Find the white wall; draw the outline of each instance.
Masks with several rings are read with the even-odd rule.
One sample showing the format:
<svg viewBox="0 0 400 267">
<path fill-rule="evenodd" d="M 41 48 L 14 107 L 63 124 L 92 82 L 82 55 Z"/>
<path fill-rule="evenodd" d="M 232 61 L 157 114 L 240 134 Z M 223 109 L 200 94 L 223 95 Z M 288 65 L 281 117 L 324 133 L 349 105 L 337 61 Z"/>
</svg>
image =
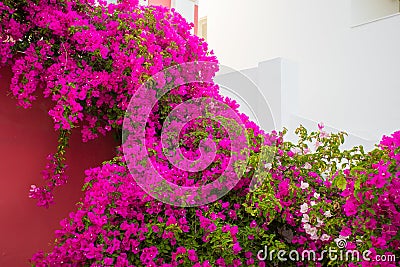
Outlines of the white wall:
<svg viewBox="0 0 400 267">
<path fill-rule="evenodd" d="M 208 3 L 214 0 L 200 0 L 198 1 L 199 13 L 199 18 L 201 18 L 208 15 L 208 9 L 209 11 Z"/>
<path fill-rule="evenodd" d="M 366 139 L 379 141 L 381 134 L 389 134 L 400 127 L 400 16 L 395 16 L 357 27 L 352 27 L 351 8 L 351 1 L 347 0 L 253 0 L 249 1 L 229 0 L 217 0 L 208 2 L 208 42 L 222 64 L 239 70 L 258 66 L 259 62 L 278 57 L 289 60 L 297 65 L 298 72 L 295 85 L 291 79 L 291 75 L 287 75 L 289 80 L 281 82 L 296 87 L 298 108 L 295 115 L 313 121 L 322 122 L 331 127 L 349 132 Z M 264 94 L 268 96 L 268 89 L 263 88 Z"/>
<path fill-rule="evenodd" d="M 351 11 L 352 21 L 353 25 L 355 25 L 363 23 L 374 20 L 400 12 L 399 11 L 399 0 L 351 0 Z"/>
<path fill-rule="evenodd" d="M 180 13 L 186 20 L 186 21 L 190 23 L 194 23 L 194 7 L 195 3 L 191 0 L 176 0 L 172 2 L 172 7 L 176 9 L 176 11 Z"/>
</svg>

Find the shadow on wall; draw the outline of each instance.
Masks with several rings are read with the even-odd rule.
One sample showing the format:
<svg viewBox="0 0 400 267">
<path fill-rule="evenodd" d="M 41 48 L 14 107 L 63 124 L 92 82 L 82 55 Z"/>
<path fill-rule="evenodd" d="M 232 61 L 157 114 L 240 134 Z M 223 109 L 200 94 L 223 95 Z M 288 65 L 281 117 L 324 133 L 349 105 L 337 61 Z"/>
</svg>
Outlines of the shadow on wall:
<svg viewBox="0 0 400 267">
<path fill-rule="evenodd" d="M 75 205 L 83 195 L 81 190 L 83 183 L 85 169 L 99 166 L 103 161 L 111 159 L 114 155 L 115 141 L 110 135 L 88 143 L 81 143 L 79 130 L 73 134 L 67 154 L 69 168 L 67 172 L 69 179 L 67 184 L 56 190 L 55 199 L 56 204 L 47 209 L 37 207 L 35 200 L 29 199 L 28 195 L 31 184 L 43 184 L 41 173 L 46 164 L 46 155 L 56 152 L 57 140 L 57 134 L 53 129 L 53 122 L 46 112 L 52 103 L 46 99 L 39 97 L 31 109 L 27 110 L 17 106 L 17 102 L 13 99 L 9 90 L 11 75 L 10 69 L 0 69 L 0 174 L 0 208 L 1 212 L 0 229 L 0 266 L 8 266 L 12 267 L 29 266 L 28 261 L 36 251 L 49 251 L 54 237 L 54 231 L 59 228 L 59 221 L 68 216 L 69 212 L 76 210 Z"/>
<path fill-rule="evenodd" d="M 217 75 L 215 81 L 220 85 L 221 93 L 234 99 L 240 104 L 239 110 L 247 115 L 267 132 L 274 130 L 281 131 L 285 126 L 288 130 L 286 140 L 296 142 L 298 137 L 294 134 L 295 129 L 301 125 L 305 126 L 308 130 L 313 131 L 317 129 L 320 122 L 301 116 L 299 111 L 298 74 L 299 71 L 296 63 L 286 59 L 280 58 L 273 59 L 261 62 L 254 68 L 237 71 L 225 66 L 221 66 L 222 70 Z M 371 151 L 380 140 L 370 140 L 349 132 L 342 149 L 348 149 L 360 145 L 364 146 L 365 151 Z M 326 131 L 330 132 L 347 131 L 344 129 L 338 129 L 327 124 Z"/>
</svg>

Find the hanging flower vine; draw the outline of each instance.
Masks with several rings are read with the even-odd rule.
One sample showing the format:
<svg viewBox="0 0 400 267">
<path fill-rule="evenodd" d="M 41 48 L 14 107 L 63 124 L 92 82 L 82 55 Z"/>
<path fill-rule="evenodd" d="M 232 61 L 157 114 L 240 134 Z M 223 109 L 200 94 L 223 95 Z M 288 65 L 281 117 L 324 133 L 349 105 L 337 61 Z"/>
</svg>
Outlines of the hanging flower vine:
<svg viewBox="0 0 400 267">
<path fill-rule="evenodd" d="M 284 141 L 284 133 L 266 133 L 237 110 L 237 103 L 220 95 L 216 84 L 209 82 L 196 82 L 174 88 L 154 106 L 146 126 L 146 146 L 153 164 L 168 181 L 185 186 L 206 183 L 213 180 L 222 173 L 230 158 L 229 148 L 232 144 L 220 123 L 204 118 L 189 122 L 180 134 L 180 150 L 191 159 L 199 157 L 199 142 L 209 137 L 216 143 L 217 156 L 211 165 L 197 173 L 184 171 L 170 165 L 161 145 L 162 126 L 171 110 L 187 100 L 198 97 L 207 97 L 223 102 L 236 112 L 245 126 L 249 150 L 249 159 L 243 176 L 231 192 L 211 204 L 187 208 L 175 207 L 156 200 L 143 191 L 129 172 L 122 154 L 99 167 L 87 170 L 84 187 L 85 195 L 77 210 L 61 222 L 61 229 L 57 231 L 53 250 L 49 253 L 38 252 L 31 260 L 33 266 L 266 266 L 281 264 L 279 259 L 259 258 L 259 252 L 266 246 L 272 250 L 294 251 L 300 253 L 312 248 L 320 259 L 323 251 L 345 243 L 347 249 L 370 250 L 373 259 L 381 255 L 400 257 L 400 197 L 400 132 L 384 138 L 378 148 L 366 154 L 360 146 L 344 152 L 339 147 L 344 141 L 344 133 L 327 134 L 321 124 L 318 131 L 310 133 L 302 126 L 297 130 L 300 141 L 296 144 Z M 131 96 L 146 82 L 167 86 L 170 82 L 167 77 L 152 81 L 154 75 L 167 68 L 189 62 L 218 62 L 203 40 L 190 33 L 191 26 L 179 14 L 161 7 L 142 7 L 135 1 L 126 1 L 116 5 L 88 0 L 1 0 L 0 5 L 0 67 L 11 66 L 13 73 L 10 88 L 19 105 L 25 108 L 31 107 L 39 94 L 52 100 L 52 106 L 48 113 L 59 136 L 57 150 L 48 157 L 48 163 L 43 173 L 46 185 L 42 187 L 31 186 L 30 195 L 41 206 L 48 207 L 53 201 L 52 193 L 55 187 L 66 183 L 65 168 L 65 153 L 71 132 L 80 129 L 84 142 L 89 141 L 111 132 L 120 133 Z M 289 266 L 375 266 L 374 262 L 363 259 L 358 261 L 332 260 L 324 258 L 319 261 L 289 261 L 284 263 Z M 257 189 L 250 193 L 249 186 L 253 176 L 262 181 Z M 264 162 L 263 153 L 269 149 L 273 152 L 273 162 Z M 396 260 L 380 262 L 379 266 L 396 266 Z M 212 76 L 218 69 L 206 69 Z"/>
</svg>

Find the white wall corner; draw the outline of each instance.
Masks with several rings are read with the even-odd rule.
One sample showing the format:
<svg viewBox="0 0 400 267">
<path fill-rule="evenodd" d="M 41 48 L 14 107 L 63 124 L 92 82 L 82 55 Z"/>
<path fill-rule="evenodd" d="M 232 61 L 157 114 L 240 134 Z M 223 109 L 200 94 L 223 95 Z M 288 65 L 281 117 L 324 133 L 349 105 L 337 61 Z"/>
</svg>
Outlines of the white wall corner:
<svg viewBox="0 0 400 267">
<path fill-rule="evenodd" d="M 298 64 L 295 62 L 288 59 L 282 58 L 281 61 L 281 121 L 283 127 L 289 127 L 291 123 L 290 121 L 292 113 L 294 115 L 299 114 L 299 80 L 298 82 L 299 71 Z"/>
<path fill-rule="evenodd" d="M 258 63 L 258 73 L 257 77 L 258 85 L 260 89 L 267 101 L 270 107 L 275 123 L 276 130 L 281 130 L 283 126 L 282 121 L 282 77 L 281 58 L 272 59 Z M 267 107 L 265 107 L 261 98 L 258 107 L 258 113 L 262 114 Z"/>
<path fill-rule="evenodd" d="M 171 8 L 176 8 L 176 0 L 171 0 Z"/>
</svg>

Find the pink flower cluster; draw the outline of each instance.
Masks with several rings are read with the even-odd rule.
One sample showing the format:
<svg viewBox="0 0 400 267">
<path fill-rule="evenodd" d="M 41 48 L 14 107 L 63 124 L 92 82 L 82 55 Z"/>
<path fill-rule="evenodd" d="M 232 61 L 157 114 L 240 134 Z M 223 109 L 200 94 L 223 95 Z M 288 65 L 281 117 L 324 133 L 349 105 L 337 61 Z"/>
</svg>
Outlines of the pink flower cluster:
<svg viewBox="0 0 400 267">
<path fill-rule="evenodd" d="M 241 204 L 218 201 L 219 211 L 208 205 L 195 208 L 179 208 L 157 201 L 145 194 L 122 164 L 108 163 L 99 168 L 87 170 L 85 179 L 87 190 L 79 210 L 70 214 L 69 218 L 64 219 L 61 223 L 61 229 L 56 232 L 56 238 L 60 241 L 50 254 L 37 253 L 32 259 L 36 266 L 81 266 L 85 264 L 92 266 L 222 266 L 242 266 L 244 258 L 242 258 L 243 250 L 240 244 L 240 232 L 238 214 L 241 208 Z M 213 236 L 219 231 L 226 236 L 231 245 L 227 247 L 225 253 L 235 255 L 235 260 L 223 259 L 220 255 L 211 256 L 214 252 L 207 248 L 208 244 L 215 241 Z M 252 264 L 257 261 L 256 256 L 247 250 L 245 260 Z M 257 225 L 255 221 L 248 225 L 256 231 Z"/>
<path fill-rule="evenodd" d="M 161 7 L 139 7 L 136 1 L 124 1 L 117 5 L 96 5 L 94 0 L 36 1 L 0 1 L 1 26 L 0 37 L 0 50 L 1 66 L 11 65 L 14 75 L 11 82 L 10 89 L 22 107 L 29 108 L 39 92 L 51 99 L 55 105 L 48 112 L 54 122 L 54 128 L 62 134 L 68 134 L 75 128 L 81 128 L 83 141 L 94 139 L 111 131 L 119 132 L 131 97 L 139 87 L 155 74 L 166 68 L 186 62 L 201 61 L 217 63 L 215 56 L 210 53 L 204 40 L 190 34 L 191 26 L 179 14 Z M 178 87 L 166 97 L 162 105 L 157 107 L 149 123 L 149 144 L 152 136 L 159 129 L 164 110 L 171 108 L 192 97 L 219 97 L 217 86 L 203 83 L 192 83 L 191 85 Z M 33 190 L 32 197 L 37 198 L 40 204 L 52 202 L 52 184 L 40 189 Z M 64 151 L 68 144 L 63 142 L 55 154 L 57 162 L 62 165 Z M 216 69 L 211 71 L 211 76 Z"/>
<path fill-rule="evenodd" d="M 284 141 L 283 135 L 265 133 L 245 115 L 239 113 L 237 103 L 220 95 L 216 85 L 209 82 L 193 82 L 172 89 L 153 106 L 148 107 L 149 97 L 133 103 L 136 114 L 150 114 L 145 121 L 132 120 L 132 128 L 145 127 L 144 144 L 130 146 L 127 160 L 133 160 L 134 168 L 121 155 L 103 166 L 85 171 L 85 196 L 77 210 L 61 222 L 61 229 L 55 232 L 57 240 L 53 252 L 36 254 L 32 259 L 33 266 L 270 266 L 255 256 L 264 243 L 278 249 L 302 251 L 313 248 L 320 257 L 322 250 L 332 247 L 336 248 L 335 240 L 345 239 L 349 249 L 370 249 L 374 255 L 399 252 L 400 131 L 382 139 L 379 150 L 352 158 L 355 163 L 347 169 L 333 168 L 330 160 L 346 159 L 335 144 L 341 139 L 323 131 L 323 125 L 319 125 L 319 132 L 315 134 L 315 153 L 303 144 L 298 146 Z M 218 63 L 203 40 L 190 34 L 191 26 L 178 13 L 159 7 L 138 7 L 136 1 L 125 1 L 117 5 L 95 5 L 95 1 L 83 0 L 46 1 L 19 0 L 15 1 L 0 1 L 0 66 L 11 65 L 14 73 L 10 89 L 22 107 L 29 108 L 40 92 L 55 103 L 48 113 L 54 121 L 54 128 L 60 132 L 58 151 L 49 157 L 49 162 L 43 175 L 47 183 L 44 187 L 31 186 L 30 197 L 38 199 L 38 205 L 47 207 L 53 202 L 52 189 L 66 182 L 63 154 L 68 144 L 68 134 L 82 124 L 82 140 L 88 141 L 111 131 L 120 132 L 132 97 L 143 84 L 162 88 L 182 83 L 186 77 L 175 79 L 159 73 L 168 68 L 190 62 Z M 173 109 L 191 98 L 205 97 L 224 103 L 237 115 L 247 134 L 249 163 L 238 183 L 221 199 L 199 207 L 181 208 L 156 200 L 144 192 L 132 175 L 147 173 L 149 168 L 140 157 L 139 150 L 144 148 L 154 169 L 168 182 L 181 186 L 205 185 L 218 180 L 233 157 L 232 146 L 245 139 L 231 139 L 222 123 L 206 117 L 198 118 L 187 123 L 178 136 L 162 139 L 164 124 Z M 210 139 L 214 144 L 215 157 L 210 165 L 198 172 L 188 171 L 189 165 L 186 161 L 184 170 L 171 163 L 171 158 L 177 159 L 176 155 L 166 155 L 164 147 L 179 138 L 179 152 L 192 162 L 204 155 L 208 155 L 200 144 Z M 273 162 L 263 162 L 262 153 L 265 147 L 272 147 L 275 152 Z M 327 262 L 299 262 L 287 263 L 293 266 L 324 266 Z M 250 193 L 249 186 L 254 175 L 261 180 L 260 188 Z M 212 77 L 218 68 L 208 68 L 201 71 L 207 77 Z M 349 266 L 371 266 L 372 262 L 348 263 Z M 180 125 L 171 123 L 168 129 L 170 133 Z M 311 140 L 303 130 L 299 132 L 304 139 Z M 223 181 L 218 183 L 217 189 L 225 189 Z M 381 263 L 381 266 L 395 266 L 397 263 Z M 183 122 L 183 113 L 177 113 L 176 117 Z M 217 195 L 211 190 L 209 196 Z"/>
<path fill-rule="evenodd" d="M 47 159 L 48 163 L 42 173 L 43 174 L 43 178 L 46 182 L 46 186 L 40 187 L 36 187 L 35 185 L 31 185 L 29 196 L 30 198 L 38 200 L 37 205 L 41 207 L 46 207 L 47 209 L 51 203 L 52 205 L 54 201 L 54 197 L 52 192 L 56 186 L 60 186 L 66 183 L 67 179 L 65 172 L 68 166 L 63 164 L 61 166 L 57 158 L 53 155 L 49 155 Z"/>
<path fill-rule="evenodd" d="M 274 242 L 283 242 L 288 250 L 293 249 L 301 253 L 305 250 L 315 250 L 317 259 L 322 256 L 321 251 L 330 247 L 337 250 L 336 241 L 342 239 L 347 241 L 347 249 L 370 250 L 372 259 L 378 255 L 394 255 L 398 249 L 398 223 L 396 210 L 390 208 L 398 209 L 398 161 L 388 167 L 387 184 L 379 189 L 369 188 L 363 193 L 370 192 L 379 200 L 383 196 L 390 195 L 388 200 L 382 199 L 380 204 L 364 206 L 360 204 L 356 214 L 346 212 L 348 203 L 352 200 L 352 195 L 348 195 L 349 190 L 354 190 L 354 182 L 350 182 L 344 191 L 337 188 L 326 178 L 319 174 L 315 166 L 289 160 L 299 156 L 313 156 L 311 152 L 280 147 L 272 169 L 265 169 L 275 178 L 263 184 L 275 184 L 273 193 L 279 204 L 275 206 L 265 207 L 263 200 L 271 191 L 261 191 L 261 195 L 251 199 L 247 198 L 249 181 L 253 169 L 248 172 L 236 188 L 222 199 L 211 204 L 193 208 L 179 208 L 155 200 L 144 192 L 128 172 L 125 164 L 119 158 L 98 168 L 86 171 L 86 193 L 79 210 L 70 214 L 69 218 L 61 221 L 61 229 L 56 232 L 58 242 L 50 254 L 37 253 L 32 260 L 38 266 L 80 266 L 84 264 L 91 266 L 268 266 L 268 262 L 262 261 L 255 256 L 268 235 L 275 237 Z M 397 140 L 393 137 L 382 142 L 382 150 L 374 151 L 384 157 L 389 154 L 391 159 L 396 158 L 399 152 L 399 145 L 389 148 Z M 378 166 L 387 165 L 378 160 L 378 164 L 370 163 L 370 169 L 365 169 L 369 181 L 378 174 Z M 338 266 L 375 266 L 371 261 L 338 262 Z M 324 266 L 325 262 L 299 262 L 288 262 L 289 266 Z M 256 216 L 250 216 L 246 207 L 251 204 L 255 207 Z M 380 266 L 395 267 L 397 262 L 380 262 Z M 284 145 L 281 138 L 277 138 L 277 146 Z M 365 162 L 375 162 L 372 156 Z M 350 170 L 344 170 L 350 180 Z M 274 200 L 268 197 L 267 203 Z"/>
<path fill-rule="evenodd" d="M 334 149 L 332 136 L 325 134 L 320 126 L 318 132 L 311 134 L 312 138 L 305 133 L 302 141 L 315 141 L 318 145 L 316 152 L 311 152 L 308 146 L 297 146 L 281 139 L 277 140 L 277 152 L 261 191 L 254 193 L 252 197 L 252 212 L 265 219 L 268 224 L 269 232 L 286 245 L 284 251 L 296 250 L 300 254 L 306 250 L 314 250 L 316 259 L 323 257 L 322 251 L 332 249 L 338 251 L 342 249 L 347 250 L 370 251 L 372 260 L 381 255 L 399 256 L 398 252 L 400 248 L 399 238 L 400 206 L 399 194 L 400 190 L 400 132 L 396 132 L 390 137 L 383 137 L 380 147 L 366 155 L 362 153 L 353 158 L 353 165 L 349 168 L 334 169 L 333 175 L 326 174 L 333 170 L 327 168 L 323 160 L 332 152 L 325 149 L 317 149 L 326 146 Z M 338 260 L 337 266 L 377 266 L 372 262 L 362 259 L 358 263 Z M 328 261 L 315 261 L 313 262 L 292 262 L 294 266 L 324 266 Z M 379 266 L 395 267 L 398 262 L 392 258 L 391 262 L 379 262 Z M 346 159 L 343 155 L 338 158 L 333 158 L 327 161 L 329 163 Z M 346 246 L 342 248 L 338 245 L 340 241 L 344 241 Z"/>
<path fill-rule="evenodd" d="M 367 236 L 366 242 L 370 245 L 372 252 L 372 257 L 388 251 L 399 251 L 400 247 L 400 240 L 399 238 L 400 226 L 400 130 L 389 136 L 384 136 L 380 144 L 380 149 L 386 153 L 378 153 L 376 162 L 372 162 L 370 169 L 358 171 L 356 177 L 347 172 L 349 181 L 346 188 L 341 195 L 346 198 L 346 202 L 343 206 L 345 214 L 351 219 L 348 223 L 348 227 L 352 228 L 351 235 L 355 241 L 355 236 Z M 372 266 L 369 262 L 365 262 L 362 266 Z"/>
</svg>

